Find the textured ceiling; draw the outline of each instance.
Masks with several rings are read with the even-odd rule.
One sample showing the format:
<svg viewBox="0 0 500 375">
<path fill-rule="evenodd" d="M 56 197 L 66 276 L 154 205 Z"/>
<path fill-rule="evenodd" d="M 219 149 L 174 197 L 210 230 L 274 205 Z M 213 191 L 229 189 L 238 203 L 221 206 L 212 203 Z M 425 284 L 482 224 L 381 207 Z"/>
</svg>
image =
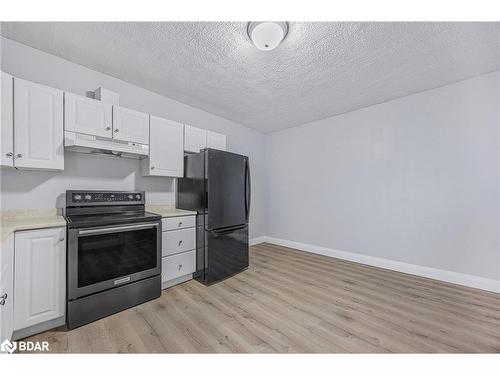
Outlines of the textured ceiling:
<svg viewBox="0 0 500 375">
<path fill-rule="evenodd" d="M 91 23 L 2 23 L 1 34 L 6 37 L 148 89 L 171 98 L 266 132 L 282 129 L 389 100 L 495 70 L 500 69 L 500 23 L 290 23 L 289 33 L 281 45 L 270 53 L 256 50 L 246 35 L 246 24 L 222 22 L 206 23 L 197 22 L 179 23 Z"/>
</svg>

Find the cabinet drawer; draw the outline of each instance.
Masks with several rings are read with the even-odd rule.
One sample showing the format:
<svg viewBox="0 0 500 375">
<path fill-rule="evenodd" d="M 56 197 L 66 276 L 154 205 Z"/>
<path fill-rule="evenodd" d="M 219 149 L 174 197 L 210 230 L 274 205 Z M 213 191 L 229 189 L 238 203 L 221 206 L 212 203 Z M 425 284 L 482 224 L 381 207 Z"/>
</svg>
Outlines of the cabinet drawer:
<svg viewBox="0 0 500 375">
<path fill-rule="evenodd" d="M 195 249 L 195 228 L 187 228 L 189 229 L 184 229 L 172 231 L 166 231 L 162 233 L 162 256 L 166 256 L 175 254 L 183 252 L 190 250 Z"/>
<path fill-rule="evenodd" d="M 170 256 L 164 257 L 162 259 L 162 282 L 168 281 L 194 272 L 196 263 L 196 251 L 192 250 L 187 252 Z"/>
<path fill-rule="evenodd" d="M 193 215 L 191 216 L 185 216 L 166 218 L 162 219 L 162 229 L 163 231 L 174 230 L 178 229 L 194 227 L 195 225 L 195 216 Z"/>
</svg>

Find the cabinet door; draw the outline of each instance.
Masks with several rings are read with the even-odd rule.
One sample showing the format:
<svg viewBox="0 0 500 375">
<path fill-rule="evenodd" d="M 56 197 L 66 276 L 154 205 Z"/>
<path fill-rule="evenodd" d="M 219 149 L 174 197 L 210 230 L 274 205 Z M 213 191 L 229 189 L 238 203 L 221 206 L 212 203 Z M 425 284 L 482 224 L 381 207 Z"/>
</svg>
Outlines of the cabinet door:
<svg viewBox="0 0 500 375">
<path fill-rule="evenodd" d="M 65 92 L 64 95 L 64 124 L 65 130 L 70 131 L 103 137 L 107 137 L 112 138 L 112 106 L 111 104 Z"/>
<path fill-rule="evenodd" d="M 207 131 L 203 129 L 197 128 L 189 125 L 185 125 L 184 151 L 191 152 L 198 152 L 202 149 L 207 148 Z"/>
<path fill-rule="evenodd" d="M 14 235 L 10 235 L 4 242 L 2 245 L 0 257 L 0 343 L 7 339 L 11 339 L 13 330 L 13 301 L 14 297 L 13 292 L 13 274 L 14 260 L 13 256 L 14 252 Z"/>
<path fill-rule="evenodd" d="M 150 116 L 150 132 L 149 155 L 149 159 L 144 159 L 143 166 L 143 175 L 158 176 L 183 177 L 183 124 L 173 121 L 160 118 L 154 116 Z"/>
<path fill-rule="evenodd" d="M 15 154 L 14 165 L 19 168 L 50 169 L 60 170 L 64 169 L 63 121 L 63 91 L 16 78 L 14 78 L 14 150 Z"/>
<path fill-rule="evenodd" d="M 226 151 L 226 136 L 223 134 L 218 133 L 210 131 L 208 131 L 207 134 L 207 147 L 210 148 Z"/>
<path fill-rule="evenodd" d="M 1 72 L 1 146 L 1 155 L 0 162 L 2 166 L 14 167 L 13 156 L 14 149 L 13 140 L 13 77 L 7 73 Z"/>
<path fill-rule="evenodd" d="M 66 279 L 66 247 L 65 237 L 66 229 L 62 227 L 49 229 L 15 232 L 15 272 L 14 276 L 15 282 L 14 331 L 65 316 Z"/>
<path fill-rule="evenodd" d="M 130 142 L 145 144 L 149 144 L 149 114 L 144 113 L 118 106 L 113 106 L 113 138 L 119 140 Z"/>
</svg>

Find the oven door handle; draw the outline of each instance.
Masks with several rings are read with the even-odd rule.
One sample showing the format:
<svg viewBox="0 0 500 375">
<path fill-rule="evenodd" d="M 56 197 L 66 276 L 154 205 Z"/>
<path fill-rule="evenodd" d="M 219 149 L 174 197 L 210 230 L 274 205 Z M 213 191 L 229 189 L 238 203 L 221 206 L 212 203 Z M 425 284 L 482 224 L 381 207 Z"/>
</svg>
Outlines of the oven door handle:
<svg viewBox="0 0 500 375">
<path fill-rule="evenodd" d="M 137 230 L 138 229 L 142 229 L 158 227 L 160 223 L 153 223 L 149 224 L 143 224 L 123 226 L 108 227 L 104 228 L 86 229 L 79 230 L 78 233 L 79 236 L 83 236 L 97 234 L 103 234 L 120 232 Z"/>
</svg>

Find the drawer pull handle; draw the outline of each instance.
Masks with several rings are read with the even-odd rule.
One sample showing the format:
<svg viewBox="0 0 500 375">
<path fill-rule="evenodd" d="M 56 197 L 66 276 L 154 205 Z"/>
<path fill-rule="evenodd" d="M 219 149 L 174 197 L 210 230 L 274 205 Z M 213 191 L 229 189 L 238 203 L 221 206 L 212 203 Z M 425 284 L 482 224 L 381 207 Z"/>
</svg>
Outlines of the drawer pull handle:
<svg viewBox="0 0 500 375">
<path fill-rule="evenodd" d="M 107 131 L 111 130 L 111 126 L 110 128 L 109 126 L 105 128 L 105 131 Z"/>
<path fill-rule="evenodd" d="M 178 244 L 178 246 L 181 246 L 183 241 L 181 239 Z"/>
<path fill-rule="evenodd" d="M 179 270 L 181 270 L 182 266 L 182 264 L 179 264 L 178 267 Z"/>
<path fill-rule="evenodd" d="M 182 222 L 181 220 L 178 224 L 178 227 L 182 226 Z"/>
<path fill-rule="evenodd" d="M 0 297 L 2 299 L 7 299 L 8 295 L 9 294 L 5 293 L 1 296 Z"/>
</svg>

